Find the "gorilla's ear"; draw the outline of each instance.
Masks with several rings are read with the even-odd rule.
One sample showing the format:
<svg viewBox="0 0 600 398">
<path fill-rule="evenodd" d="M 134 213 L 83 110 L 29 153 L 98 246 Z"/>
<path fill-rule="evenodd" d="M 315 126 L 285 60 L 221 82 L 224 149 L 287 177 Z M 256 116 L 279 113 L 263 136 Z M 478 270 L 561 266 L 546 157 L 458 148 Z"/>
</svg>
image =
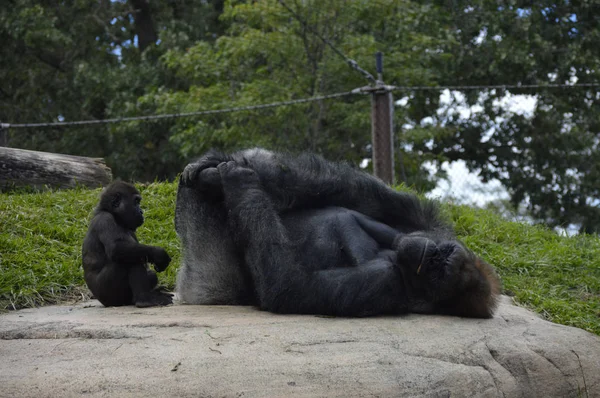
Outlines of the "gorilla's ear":
<svg viewBox="0 0 600 398">
<path fill-rule="evenodd" d="M 121 202 L 122 198 L 122 194 L 118 192 L 114 194 L 111 200 L 111 207 L 114 209 L 118 208 Z"/>
</svg>

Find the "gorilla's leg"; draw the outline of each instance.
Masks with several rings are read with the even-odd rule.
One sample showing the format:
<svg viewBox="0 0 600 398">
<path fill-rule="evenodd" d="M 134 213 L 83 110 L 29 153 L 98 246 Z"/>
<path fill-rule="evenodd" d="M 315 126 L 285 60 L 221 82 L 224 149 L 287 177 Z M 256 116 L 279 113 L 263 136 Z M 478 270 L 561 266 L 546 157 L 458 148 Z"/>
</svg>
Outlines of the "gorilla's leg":
<svg viewBox="0 0 600 398">
<path fill-rule="evenodd" d="M 164 305 L 172 304 L 172 298 L 171 294 L 166 293 L 154 290 L 158 283 L 158 279 L 155 272 L 147 269 L 144 265 L 121 266 L 113 264 L 105 267 L 99 272 L 92 286 L 95 292 L 95 297 L 105 306 L 121 306 L 134 304 L 139 307 L 146 307 Z"/>
<path fill-rule="evenodd" d="M 307 164 L 312 165 L 314 170 L 308 178 L 300 172 L 293 176 L 287 188 L 288 195 L 292 195 L 294 199 L 292 203 L 298 206 L 303 204 L 314 205 L 324 201 L 328 206 L 338 206 L 354 210 L 392 227 L 398 231 L 406 233 L 416 231 L 436 231 L 436 236 L 443 235 L 452 236 L 452 229 L 439 218 L 438 207 L 432 202 L 420 199 L 414 195 L 397 191 L 386 185 L 380 180 L 364 172 L 353 168 L 346 164 L 332 163 L 321 158 L 305 161 L 309 154 L 297 159 L 298 165 Z M 268 185 L 266 189 L 268 193 L 279 188 Z"/>
<path fill-rule="evenodd" d="M 222 199 L 220 177 L 217 172 L 217 190 L 213 186 L 209 175 L 205 182 L 196 175 L 190 177 L 189 174 L 204 170 L 203 165 L 210 165 L 214 171 L 221 158 L 214 160 L 209 154 L 203 158 L 205 162 L 198 168 L 188 166 L 182 175 L 178 189 L 176 206 L 175 227 L 182 244 L 182 260 L 177 276 L 177 291 L 181 301 L 191 304 L 250 304 L 253 300 L 251 285 L 241 267 L 241 259 L 233 243 L 231 234 L 228 230 L 226 213 Z M 183 183 L 188 180 L 194 181 L 194 185 Z"/>
<path fill-rule="evenodd" d="M 229 211 L 231 230 L 237 234 L 235 239 L 244 251 L 246 263 L 252 274 L 261 309 L 283 313 L 308 313 L 353 316 L 362 316 L 387 313 L 400 313 L 406 311 L 405 301 L 400 274 L 389 261 L 379 258 L 361 266 L 313 271 L 308 271 L 298 262 L 295 247 L 289 240 L 287 232 L 268 194 L 261 189 L 257 174 L 251 169 L 240 167 L 234 162 L 219 165 L 226 205 Z"/>
<path fill-rule="evenodd" d="M 94 291 L 94 297 L 100 301 L 105 306 L 120 306 L 133 304 L 132 297 L 132 292 L 130 287 L 128 278 L 129 270 L 124 267 L 120 267 L 115 264 L 109 264 L 103 268 L 95 277 L 89 280 L 90 290 Z"/>
</svg>

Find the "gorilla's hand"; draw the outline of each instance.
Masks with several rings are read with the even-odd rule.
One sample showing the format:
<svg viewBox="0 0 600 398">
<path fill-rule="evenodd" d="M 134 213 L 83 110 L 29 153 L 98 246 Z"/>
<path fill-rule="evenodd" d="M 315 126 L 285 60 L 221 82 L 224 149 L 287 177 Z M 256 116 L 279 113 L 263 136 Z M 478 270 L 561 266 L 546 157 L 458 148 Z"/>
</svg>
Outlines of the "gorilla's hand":
<svg viewBox="0 0 600 398">
<path fill-rule="evenodd" d="M 419 275 L 423 275 L 429 271 L 433 263 L 438 262 L 439 252 L 437 245 L 434 241 L 424 236 L 416 235 L 400 235 L 395 240 L 393 244 L 397 254 L 397 262 L 399 266 L 407 267 Z"/>
<path fill-rule="evenodd" d="M 437 243 L 425 236 L 421 235 L 405 235 L 396 239 L 394 245 L 397 255 L 397 265 L 401 267 L 408 267 L 425 282 L 432 285 L 436 288 L 452 285 L 456 282 L 456 276 L 469 258 L 469 253 L 461 244 L 455 241 L 444 241 Z"/>
<path fill-rule="evenodd" d="M 167 252 L 163 249 L 159 247 L 154 247 L 152 251 L 152 257 L 149 261 L 154 264 L 154 267 L 157 272 L 161 272 L 165 270 L 170 263 L 171 259 Z"/>
<path fill-rule="evenodd" d="M 218 165 L 228 160 L 226 156 L 215 153 L 209 153 L 196 162 L 187 165 L 181 175 L 180 179 L 180 183 L 187 186 L 194 186 L 200 188 L 211 188 L 220 187 L 221 183 L 221 179 L 217 169 Z"/>
</svg>

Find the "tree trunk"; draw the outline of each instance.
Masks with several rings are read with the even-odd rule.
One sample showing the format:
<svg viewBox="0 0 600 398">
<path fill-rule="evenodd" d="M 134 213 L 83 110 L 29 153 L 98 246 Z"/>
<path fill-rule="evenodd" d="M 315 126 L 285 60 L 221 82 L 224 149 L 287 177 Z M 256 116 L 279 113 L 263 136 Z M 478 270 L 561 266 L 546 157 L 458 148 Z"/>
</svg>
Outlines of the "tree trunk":
<svg viewBox="0 0 600 398">
<path fill-rule="evenodd" d="M 0 147 L 0 190 L 20 186 L 26 186 L 41 189 L 47 186 L 55 188 L 73 188 L 77 186 L 96 187 L 107 185 L 112 179 L 112 173 L 101 158 L 91 158 L 42 152 L 32 151 L 12 148 Z"/>
<path fill-rule="evenodd" d="M 158 38 L 153 22 L 149 4 L 146 0 L 130 0 L 130 2 L 136 11 L 133 15 L 135 24 L 135 30 L 138 37 L 138 45 L 140 52 L 143 52 L 146 47 L 151 44 L 156 42 Z"/>
</svg>

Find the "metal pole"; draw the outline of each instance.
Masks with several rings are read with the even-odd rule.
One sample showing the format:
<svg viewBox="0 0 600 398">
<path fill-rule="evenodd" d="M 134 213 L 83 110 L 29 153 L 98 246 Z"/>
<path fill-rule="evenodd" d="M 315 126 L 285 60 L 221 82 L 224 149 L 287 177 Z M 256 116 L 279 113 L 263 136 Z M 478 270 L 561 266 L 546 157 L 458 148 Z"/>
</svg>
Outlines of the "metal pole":
<svg viewBox="0 0 600 398">
<path fill-rule="evenodd" d="M 373 166 L 374 174 L 388 184 L 394 184 L 394 157 L 393 134 L 393 97 L 391 92 L 384 87 L 382 79 L 383 65 L 382 53 L 376 53 L 376 64 L 378 76 L 377 88 L 372 93 L 372 142 Z"/>
<path fill-rule="evenodd" d="M 382 52 L 377 52 L 376 55 L 376 63 L 377 79 L 379 84 L 383 83 L 382 75 L 383 71 L 383 56 Z"/>
</svg>

